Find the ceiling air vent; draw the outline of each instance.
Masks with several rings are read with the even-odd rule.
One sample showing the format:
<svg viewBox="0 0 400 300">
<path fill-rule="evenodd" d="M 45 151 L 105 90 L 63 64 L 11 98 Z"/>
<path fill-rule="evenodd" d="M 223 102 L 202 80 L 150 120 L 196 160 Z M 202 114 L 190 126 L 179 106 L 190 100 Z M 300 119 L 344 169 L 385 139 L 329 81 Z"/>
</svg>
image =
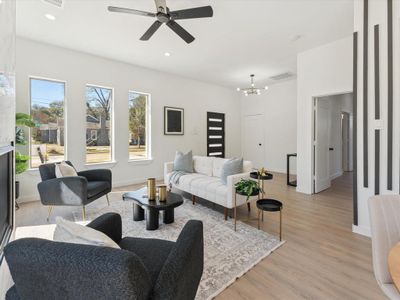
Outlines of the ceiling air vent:
<svg viewBox="0 0 400 300">
<path fill-rule="evenodd" d="M 285 80 L 295 76 L 295 74 L 291 72 L 286 72 L 284 73 L 273 76 L 272 75 L 269 79 L 274 81 Z"/>
<path fill-rule="evenodd" d="M 50 4 L 59 8 L 63 8 L 64 4 L 64 1 L 66 0 L 41 0 L 45 3 Z"/>
</svg>

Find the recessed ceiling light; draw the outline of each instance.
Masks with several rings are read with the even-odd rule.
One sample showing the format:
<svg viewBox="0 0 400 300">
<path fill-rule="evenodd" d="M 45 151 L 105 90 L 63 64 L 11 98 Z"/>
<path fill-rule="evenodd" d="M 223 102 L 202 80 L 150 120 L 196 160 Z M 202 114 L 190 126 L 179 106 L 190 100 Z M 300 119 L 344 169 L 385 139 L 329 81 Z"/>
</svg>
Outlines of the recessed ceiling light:
<svg viewBox="0 0 400 300">
<path fill-rule="evenodd" d="M 168 57 L 171 55 L 169 52 L 165 52 L 164 54 L 167 58 Z"/>
<path fill-rule="evenodd" d="M 54 15 L 50 14 L 45 14 L 45 17 L 49 20 L 54 21 L 56 18 Z"/>
</svg>

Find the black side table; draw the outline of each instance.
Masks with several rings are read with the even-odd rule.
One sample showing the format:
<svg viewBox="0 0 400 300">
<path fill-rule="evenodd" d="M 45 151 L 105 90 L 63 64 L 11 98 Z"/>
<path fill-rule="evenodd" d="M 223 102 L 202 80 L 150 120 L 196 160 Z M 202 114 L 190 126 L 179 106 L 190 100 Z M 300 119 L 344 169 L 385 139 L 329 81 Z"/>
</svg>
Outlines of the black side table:
<svg viewBox="0 0 400 300">
<path fill-rule="evenodd" d="M 258 181 L 259 186 L 260 186 L 260 182 L 261 180 L 261 185 L 262 191 L 259 196 L 259 200 L 261 197 L 265 197 L 264 182 L 266 180 L 272 180 L 273 178 L 273 174 L 269 173 L 266 173 L 266 175 L 261 175 L 256 171 L 257 172 L 252 172 L 250 173 L 250 177 L 254 179 L 257 179 Z"/>
<path fill-rule="evenodd" d="M 297 187 L 297 180 L 290 181 L 290 158 L 293 157 L 297 157 L 297 153 L 293 153 L 291 154 L 287 154 L 287 185 L 295 187 Z"/>
<path fill-rule="evenodd" d="M 265 211 L 271 212 L 275 212 L 279 211 L 280 213 L 280 242 L 282 239 L 282 213 L 283 205 L 280 201 L 273 199 L 261 199 L 256 202 L 256 203 L 258 210 L 258 229 L 260 229 L 260 213 L 264 214 L 262 213 Z"/>
</svg>

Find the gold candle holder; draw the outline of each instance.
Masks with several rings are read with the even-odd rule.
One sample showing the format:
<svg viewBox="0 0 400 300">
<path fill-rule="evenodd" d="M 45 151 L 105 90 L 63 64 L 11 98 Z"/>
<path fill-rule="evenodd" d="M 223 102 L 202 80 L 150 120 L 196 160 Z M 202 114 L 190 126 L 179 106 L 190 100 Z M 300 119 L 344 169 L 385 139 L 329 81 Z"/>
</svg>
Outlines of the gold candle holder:
<svg viewBox="0 0 400 300">
<path fill-rule="evenodd" d="M 148 178 L 147 183 L 147 189 L 148 199 L 151 200 L 155 200 L 156 198 L 156 193 L 155 178 Z"/>
<path fill-rule="evenodd" d="M 159 197 L 159 201 L 161 202 L 165 202 L 167 199 L 167 186 L 165 185 L 159 185 L 158 189 Z"/>
</svg>

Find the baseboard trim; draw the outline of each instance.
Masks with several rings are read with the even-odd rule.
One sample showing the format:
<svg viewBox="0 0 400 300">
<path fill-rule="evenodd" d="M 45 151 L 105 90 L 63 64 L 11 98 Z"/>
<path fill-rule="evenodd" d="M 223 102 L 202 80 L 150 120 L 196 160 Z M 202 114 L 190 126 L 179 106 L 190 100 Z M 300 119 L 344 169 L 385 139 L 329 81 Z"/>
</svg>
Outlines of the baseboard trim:
<svg viewBox="0 0 400 300">
<path fill-rule="evenodd" d="M 364 236 L 371 237 L 371 233 L 370 228 L 366 226 L 356 225 L 352 225 L 352 232 L 355 233 L 359 234 Z"/>
<path fill-rule="evenodd" d="M 121 187 L 136 184 L 141 184 L 141 183 L 145 184 L 147 179 L 148 178 L 140 178 L 142 179 L 125 180 L 121 181 L 113 182 L 113 187 Z M 18 198 L 17 202 L 18 204 L 36 201 L 39 201 L 39 195 L 32 195 L 28 196 L 23 196 Z M 157 176 L 159 177 L 155 177 L 157 181 L 165 179 L 162 177 L 164 176 Z"/>
</svg>

